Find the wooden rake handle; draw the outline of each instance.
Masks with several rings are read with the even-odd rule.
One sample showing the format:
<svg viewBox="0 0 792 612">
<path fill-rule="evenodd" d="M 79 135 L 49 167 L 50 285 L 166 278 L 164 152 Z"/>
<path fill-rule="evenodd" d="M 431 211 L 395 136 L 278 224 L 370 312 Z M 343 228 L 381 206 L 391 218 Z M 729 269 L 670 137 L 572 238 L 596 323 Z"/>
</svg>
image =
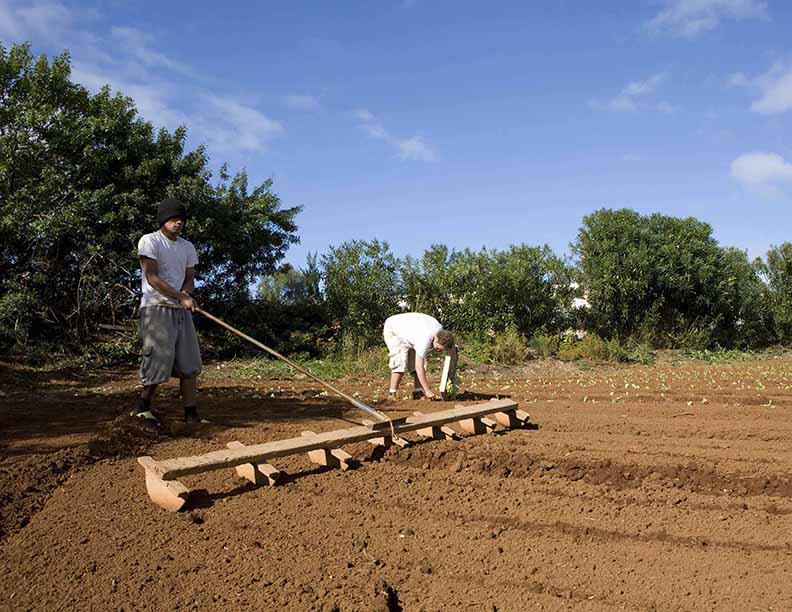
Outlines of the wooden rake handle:
<svg viewBox="0 0 792 612">
<path fill-rule="evenodd" d="M 196 306 L 194 310 L 228 330 L 251 343 L 261 349 L 286 363 L 296 370 L 322 385 L 348 401 L 354 406 L 372 416 L 382 422 L 391 422 L 387 416 L 361 401 L 357 400 L 328 383 L 324 381 L 314 374 L 281 354 L 242 332 L 206 311 Z"/>
</svg>

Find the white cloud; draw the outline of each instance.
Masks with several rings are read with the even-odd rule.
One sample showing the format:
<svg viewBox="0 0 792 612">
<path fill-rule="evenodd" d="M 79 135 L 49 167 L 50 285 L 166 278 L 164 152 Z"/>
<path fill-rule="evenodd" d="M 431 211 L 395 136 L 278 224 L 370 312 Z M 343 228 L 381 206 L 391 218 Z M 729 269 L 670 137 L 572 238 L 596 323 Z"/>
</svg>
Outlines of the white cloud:
<svg viewBox="0 0 792 612">
<path fill-rule="evenodd" d="M 436 156 L 430 145 L 420 136 L 417 135 L 410 138 L 396 141 L 398 147 L 400 158 L 419 161 L 436 161 Z"/>
<path fill-rule="evenodd" d="M 751 89 L 759 93 L 759 98 L 751 104 L 751 110 L 758 113 L 767 115 L 781 113 L 792 110 L 792 65 L 786 65 L 780 62 L 775 64 L 766 72 L 754 78 L 750 78 L 740 72 L 730 75 L 728 82 L 732 85 Z"/>
<path fill-rule="evenodd" d="M 768 19 L 767 4 L 765 0 L 664 0 L 662 9 L 649 21 L 645 25 L 648 31 L 655 34 L 667 34 L 678 37 L 693 38 L 703 33 L 717 28 L 723 19 Z"/>
<path fill-rule="evenodd" d="M 659 73 L 641 81 L 634 81 L 627 84 L 617 96 L 605 102 L 594 100 L 590 101 L 589 105 L 593 110 L 617 112 L 634 112 L 639 110 L 639 106 L 638 99 L 648 96 L 654 92 L 658 86 L 667 76 L 663 73 Z M 655 107 L 655 109 L 665 113 L 670 106 L 667 102 L 662 102 Z"/>
<path fill-rule="evenodd" d="M 164 68 L 191 77 L 195 76 L 194 71 L 186 64 L 170 58 L 154 49 L 152 37 L 137 29 L 129 27 L 112 27 L 111 32 L 111 39 L 128 52 L 131 57 L 141 62 L 144 66 L 152 68 Z"/>
<path fill-rule="evenodd" d="M 199 117 L 195 122 L 198 127 L 199 132 L 207 138 L 210 149 L 219 150 L 225 152 L 253 152 L 265 150 L 273 138 L 283 133 L 284 129 L 280 122 L 270 119 L 258 110 L 231 98 L 215 96 L 207 96 L 207 102 L 219 112 Z"/>
<path fill-rule="evenodd" d="M 381 125 L 375 124 L 364 124 L 362 127 L 371 137 L 383 140 L 388 140 L 389 136 L 385 129 Z"/>
<path fill-rule="evenodd" d="M 99 67 L 79 64 L 72 67 L 72 80 L 81 84 L 93 92 L 98 92 L 106 85 L 110 85 L 112 91 L 120 93 L 133 99 L 140 116 L 151 122 L 157 127 L 167 127 L 172 129 L 180 125 L 189 123 L 186 115 L 172 106 L 168 98 L 173 93 L 167 84 L 163 82 L 150 80 L 145 83 L 130 81 L 105 72 Z"/>
<path fill-rule="evenodd" d="M 0 0 L 0 37 L 19 43 L 32 39 L 47 41 L 53 41 L 58 40 L 62 31 L 70 25 L 74 18 L 74 13 L 61 2 L 56 0 L 36 0 L 32 2 L 22 2 L 18 0 Z"/>
<path fill-rule="evenodd" d="M 141 117 L 159 127 L 173 129 L 181 125 L 187 125 L 192 142 L 208 144 L 208 153 L 248 153 L 266 150 L 272 140 L 284 132 L 283 125 L 234 95 L 216 96 L 205 78 L 189 64 L 167 55 L 157 48 L 157 40 L 149 33 L 122 24 L 107 28 L 93 28 L 97 12 L 78 5 L 66 5 L 58 0 L 0 0 L 0 38 L 17 42 L 29 39 L 36 41 L 35 53 L 44 50 L 57 53 L 68 47 L 72 58 L 72 79 L 96 93 L 106 85 L 132 99 Z M 306 107 L 310 104 L 310 97 L 304 96 L 291 101 Z"/>
<path fill-rule="evenodd" d="M 306 111 L 314 111 L 319 110 L 320 106 L 319 99 L 313 96 L 292 94 L 284 97 L 284 101 L 287 107 L 293 110 Z"/>
<path fill-rule="evenodd" d="M 360 123 L 360 127 L 372 138 L 384 141 L 390 145 L 400 159 L 407 160 L 432 162 L 438 158 L 432 146 L 421 135 L 415 135 L 408 138 L 397 138 L 390 134 L 378 121 L 374 114 L 362 107 L 353 111 Z"/>
<path fill-rule="evenodd" d="M 732 177 L 745 186 L 771 196 L 776 196 L 782 193 L 781 187 L 787 184 L 792 184 L 792 164 L 786 162 L 782 156 L 776 153 L 756 151 L 740 155 L 730 164 Z"/>
<path fill-rule="evenodd" d="M 357 118 L 361 121 L 365 123 L 375 121 L 375 116 L 371 112 L 366 109 L 361 108 L 354 111 Z"/>
<path fill-rule="evenodd" d="M 674 113 L 676 109 L 672 105 L 665 101 L 660 101 L 655 107 L 657 111 L 666 114 L 670 114 Z"/>
</svg>

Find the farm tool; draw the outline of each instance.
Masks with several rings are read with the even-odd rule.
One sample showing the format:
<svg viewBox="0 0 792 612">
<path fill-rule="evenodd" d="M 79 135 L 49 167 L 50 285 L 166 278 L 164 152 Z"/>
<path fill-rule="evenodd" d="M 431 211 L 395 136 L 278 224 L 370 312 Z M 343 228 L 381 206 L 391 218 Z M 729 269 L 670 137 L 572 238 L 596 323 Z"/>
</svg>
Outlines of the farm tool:
<svg viewBox="0 0 792 612">
<path fill-rule="evenodd" d="M 393 420 L 381 412 L 343 392 L 277 352 L 200 308 L 196 307 L 197 312 L 277 358 L 351 403 L 355 407 L 375 418 L 376 422 L 366 420 L 363 425 L 322 433 L 303 431 L 301 437 L 246 446 L 237 441 L 228 442 L 225 449 L 194 456 L 157 461 L 149 456 L 138 457 L 138 462 L 145 470 L 147 491 L 152 501 L 166 510 L 177 511 L 183 508 L 189 497 L 189 490 L 177 479 L 183 476 L 226 468 L 235 468 L 237 475 L 256 485 L 264 484 L 275 485 L 282 480 L 282 472 L 267 462 L 271 459 L 305 452 L 312 463 L 346 470 L 354 459 L 340 447 L 346 444 L 364 441 L 383 447 L 394 445 L 402 447 L 410 444 L 398 434 L 413 432 L 428 439 L 459 439 L 459 432 L 447 425 L 454 423 L 464 432 L 475 434 L 490 432 L 496 427 L 515 428 L 525 426 L 530 418 L 528 414 L 518 409 L 516 403 L 508 399 L 496 399 L 470 406 L 458 405 L 454 408 L 429 414 L 415 413 L 411 416 Z M 442 391 L 455 384 L 456 356 L 456 352 L 446 358 L 441 384 Z"/>
<path fill-rule="evenodd" d="M 281 354 L 237 329 L 215 316 L 196 306 L 195 311 L 242 338 L 287 364 L 294 369 L 315 381 L 351 403 L 354 407 L 363 411 L 370 416 L 376 418 L 376 422 L 370 423 L 369 428 L 378 429 L 388 427 L 392 428 L 393 421 L 386 415 L 365 403 L 352 397 L 323 380 L 308 370 L 302 367 Z"/>
<path fill-rule="evenodd" d="M 460 434 L 448 424 L 456 423 L 462 431 L 474 434 L 490 432 L 498 425 L 510 429 L 524 426 L 528 423 L 529 415 L 518 409 L 516 403 L 508 399 L 495 399 L 470 406 L 458 405 L 454 408 L 429 414 L 418 413 L 392 424 L 391 431 L 377 431 L 366 425 L 321 433 L 306 431 L 299 437 L 247 446 L 237 441 L 229 442 L 226 449 L 193 456 L 156 461 L 150 456 L 139 457 L 138 462 L 145 470 L 147 490 L 152 502 L 169 511 L 180 511 L 187 503 L 190 491 L 177 479 L 184 476 L 220 469 L 235 468 L 237 475 L 257 485 L 263 484 L 276 485 L 282 478 L 282 472 L 267 462 L 272 459 L 306 452 L 311 462 L 324 466 L 347 470 L 353 457 L 341 449 L 342 445 L 366 441 L 378 446 L 405 445 L 406 441 L 397 434 L 412 432 L 429 439 L 458 439 Z"/>
</svg>

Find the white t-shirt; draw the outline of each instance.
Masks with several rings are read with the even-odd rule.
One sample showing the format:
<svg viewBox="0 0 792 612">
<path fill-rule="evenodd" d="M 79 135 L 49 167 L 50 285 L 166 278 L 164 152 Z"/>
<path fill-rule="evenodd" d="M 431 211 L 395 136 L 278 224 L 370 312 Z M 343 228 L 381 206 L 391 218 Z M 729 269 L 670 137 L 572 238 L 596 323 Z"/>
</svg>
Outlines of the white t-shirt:
<svg viewBox="0 0 792 612">
<path fill-rule="evenodd" d="M 144 235 L 138 242 L 138 255 L 143 256 L 156 260 L 158 264 L 158 275 L 176 291 L 180 291 L 186 277 L 186 269 L 194 267 L 198 262 L 197 254 L 192 243 L 180 237 L 175 240 L 168 239 L 160 230 Z M 161 294 L 147 282 L 146 275 L 142 273 L 142 291 L 141 308 L 148 306 L 166 303 L 177 304 L 178 302 Z"/>
<path fill-rule="evenodd" d="M 442 328 L 441 324 L 431 316 L 421 313 L 402 313 L 390 317 L 385 321 L 384 329 L 392 331 L 401 341 L 415 350 L 416 356 L 424 358 L 432 343 L 434 337 Z"/>
</svg>

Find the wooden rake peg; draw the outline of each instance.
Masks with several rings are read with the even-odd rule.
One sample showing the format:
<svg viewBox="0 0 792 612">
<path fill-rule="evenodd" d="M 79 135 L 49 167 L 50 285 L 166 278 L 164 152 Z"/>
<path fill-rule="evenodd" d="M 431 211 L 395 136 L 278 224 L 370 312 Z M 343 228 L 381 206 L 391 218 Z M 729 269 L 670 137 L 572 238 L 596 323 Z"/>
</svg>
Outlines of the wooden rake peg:
<svg viewBox="0 0 792 612">
<path fill-rule="evenodd" d="M 481 417 L 483 418 L 475 418 L 465 419 L 458 422 L 459 425 L 463 431 L 474 434 L 482 434 L 491 432 L 497 423 L 489 419 Z"/>
<path fill-rule="evenodd" d="M 402 448 L 409 447 L 410 443 L 407 439 L 397 436 L 394 437 L 392 433 L 381 437 L 371 438 L 367 440 L 368 443 L 377 446 L 389 447 L 394 444 Z M 363 424 L 370 428 L 373 422 L 364 419 Z"/>
<path fill-rule="evenodd" d="M 354 462 L 354 458 L 348 453 L 341 449 L 331 449 L 322 448 L 308 451 L 309 460 L 313 463 L 323 466 L 340 468 L 343 472 L 351 468 Z M 303 431 L 301 436 L 308 437 L 312 437 L 316 436 L 315 432 L 311 431 Z"/>
<path fill-rule="evenodd" d="M 239 476 L 256 485 L 268 484 L 270 486 L 274 486 L 280 483 L 283 479 L 283 473 L 269 463 L 249 463 L 236 466 L 235 468 L 236 472 Z M 237 441 L 227 442 L 227 448 L 232 449 L 243 449 L 245 445 Z"/>
<path fill-rule="evenodd" d="M 439 440 L 459 440 L 460 438 L 459 434 L 450 427 L 441 425 L 436 425 L 416 430 L 416 433 L 424 437 Z M 421 416 L 424 414 L 418 410 L 413 413 L 416 416 Z"/>
<path fill-rule="evenodd" d="M 466 432 L 476 434 L 481 434 L 488 433 L 494 430 L 498 422 L 483 416 L 460 420 L 458 423 L 461 429 Z M 457 404 L 455 408 L 464 408 L 462 404 Z"/>
<path fill-rule="evenodd" d="M 519 428 L 524 426 L 530 421 L 530 415 L 522 410 L 515 409 L 494 413 L 493 415 L 498 423 L 503 426 L 509 428 Z"/>
<path fill-rule="evenodd" d="M 166 481 L 162 479 L 157 471 L 157 463 L 151 456 L 142 456 L 138 458 L 138 462 L 145 470 L 147 491 L 151 500 L 160 507 L 171 512 L 176 512 L 182 509 L 188 500 L 190 491 L 182 483 L 177 480 L 172 480 Z"/>
</svg>

